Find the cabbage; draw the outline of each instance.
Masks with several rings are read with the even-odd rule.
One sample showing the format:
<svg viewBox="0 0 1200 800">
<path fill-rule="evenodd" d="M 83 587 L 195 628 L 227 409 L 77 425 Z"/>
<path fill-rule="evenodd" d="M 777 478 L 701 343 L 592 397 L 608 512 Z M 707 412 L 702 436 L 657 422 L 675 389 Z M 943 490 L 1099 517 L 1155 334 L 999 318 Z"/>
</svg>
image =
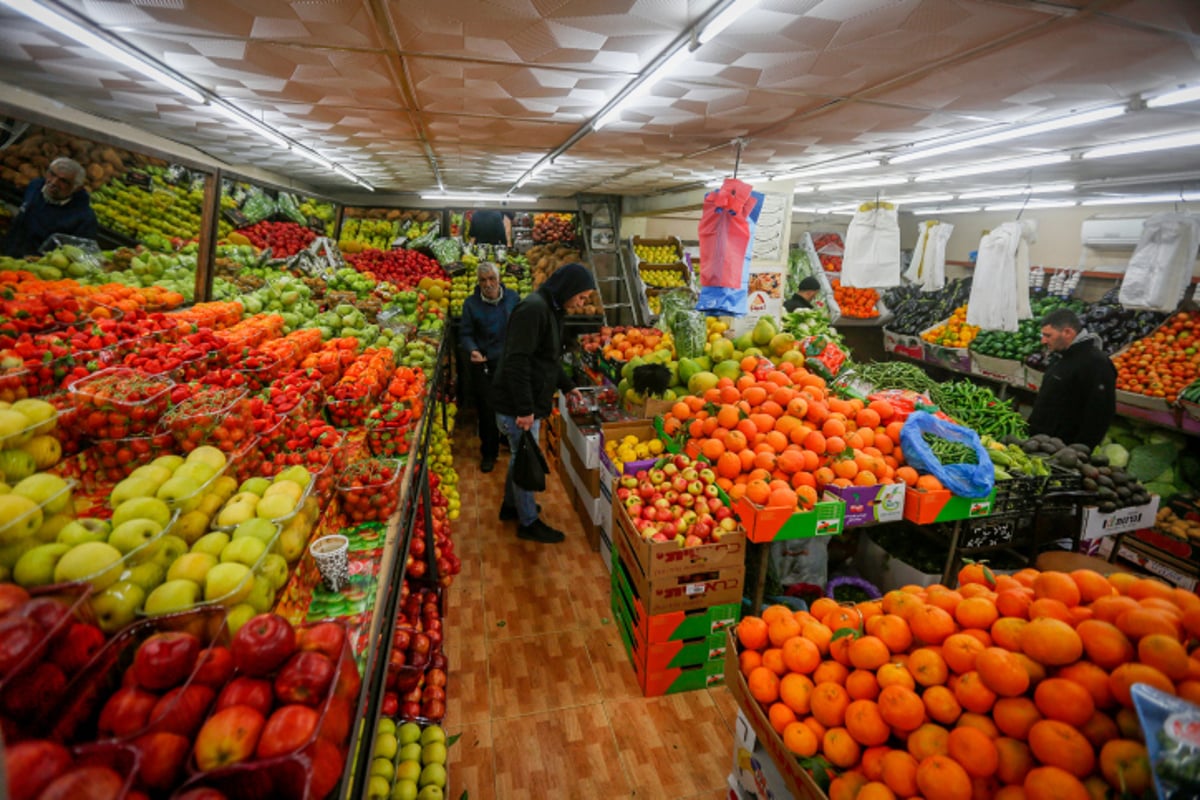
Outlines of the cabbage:
<svg viewBox="0 0 1200 800">
<path fill-rule="evenodd" d="M 1179 491 L 1173 484 L 1169 483 L 1149 482 L 1143 487 L 1149 492 L 1154 495 L 1158 495 L 1164 501 L 1169 500 L 1170 498 L 1179 493 Z"/>
<path fill-rule="evenodd" d="M 1129 452 L 1125 447 L 1117 443 L 1109 443 L 1100 448 L 1100 454 L 1106 457 L 1111 466 L 1123 468 L 1127 466 L 1130 457 Z"/>
<path fill-rule="evenodd" d="M 1177 454 L 1174 443 L 1161 442 L 1154 444 L 1146 444 L 1133 449 L 1130 453 L 1129 462 L 1126 468 L 1128 473 L 1143 483 L 1149 482 L 1173 467 Z"/>
</svg>

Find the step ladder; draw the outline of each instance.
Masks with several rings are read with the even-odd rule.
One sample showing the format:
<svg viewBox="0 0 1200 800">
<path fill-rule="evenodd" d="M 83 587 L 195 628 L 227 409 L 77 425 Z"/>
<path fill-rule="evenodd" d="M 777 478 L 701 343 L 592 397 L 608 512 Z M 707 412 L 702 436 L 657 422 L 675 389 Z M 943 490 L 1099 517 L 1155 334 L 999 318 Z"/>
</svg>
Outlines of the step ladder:
<svg viewBox="0 0 1200 800">
<path fill-rule="evenodd" d="M 629 270 L 629 262 L 621 246 L 619 235 L 620 197 L 615 195 L 580 195 L 576 196 L 585 257 L 594 274 L 605 314 L 606 323 L 612 325 L 638 325 L 645 324 L 631 290 L 633 284 Z"/>
</svg>

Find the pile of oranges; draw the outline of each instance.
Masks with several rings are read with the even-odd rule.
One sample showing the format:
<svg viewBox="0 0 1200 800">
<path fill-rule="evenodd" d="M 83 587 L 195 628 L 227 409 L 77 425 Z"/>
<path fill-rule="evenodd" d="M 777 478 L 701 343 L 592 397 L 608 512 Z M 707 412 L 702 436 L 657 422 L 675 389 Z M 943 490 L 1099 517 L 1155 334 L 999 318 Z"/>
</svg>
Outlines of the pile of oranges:
<svg viewBox="0 0 1200 800">
<path fill-rule="evenodd" d="M 638 356 L 646 356 L 660 349 L 674 349 L 670 335 L 656 328 L 631 328 L 617 329 L 603 349 L 603 356 L 611 361 L 626 362 Z"/>
<path fill-rule="evenodd" d="M 879 292 L 872 288 L 856 288 L 843 286 L 840 279 L 834 278 L 831 282 L 835 300 L 842 314 L 847 317 L 864 319 L 875 318 L 880 315 L 877 305 L 879 298 Z"/>
<path fill-rule="evenodd" d="M 750 356 L 741 361 L 742 374 L 736 381 L 725 377 L 701 396 L 689 396 L 677 402 L 663 418 L 664 432 L 669 436 L 685 430 L 688 440 L 684 451 L 694 459 L 702 455 L 715 466 L 718 484 L 735 500 L 744 496 L 756 505 L 811 508 L 826 485 L 865 486 L 902 480 L 914 486 L 919 478 L 915 470 L 904 465 L 899 442 L 902 423 L 893 419 L 895 411 L 887 401 L 843 400 L 827 392 L 825 379 L 787 361 L 775 367 L 769 361 Z"/>
<path fill-rule="evenodd" d="M 981 564 L 969 564 L 958 574 L 958 590 L 939 585 L 898 589 L 877 600 L 846 607 L 824 597 L 806 612 L 775 605 L 738 623 L 740 671 L 788 750 L 802 758 L 821 756 L 840 773 L 829 786 L 830 800 L 874 800 L 923 796 L 927 800 L 1073 800 L 1153 792 L 1152 773 L 1143 739 L 1157 732 L 1141 732 L 1129 690 L 1139 682 L 1198 703 L 1200 695 L 1200 597 L 1153 579 L 1120 572 L 1107 578 L 1091 570 L 1062 572 L 1027 569 L 1010 576 L 994 575 Z"/>
<path fill-rule="evenodd" d="M 967 305 L 957 307 L 947 322 L 938 325 L 921 334 L 924 340 L 937 345 L 954 348 L 967 348 L 980 332 L 980 327 L 966 323 L 967 311 Z"/>
</svg>

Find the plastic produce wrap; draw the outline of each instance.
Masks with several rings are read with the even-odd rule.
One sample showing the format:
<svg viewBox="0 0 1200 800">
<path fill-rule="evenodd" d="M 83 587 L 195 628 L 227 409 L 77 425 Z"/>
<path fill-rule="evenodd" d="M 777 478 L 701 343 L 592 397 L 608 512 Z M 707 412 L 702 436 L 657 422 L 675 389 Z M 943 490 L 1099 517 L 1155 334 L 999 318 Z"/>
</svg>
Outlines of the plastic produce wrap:
<svg viewBox="0 0 1200 800">
<path fill-rule="evenodd" d="M 933 475 L 948 489 L 956 495 L 968 498 L 986 498 L 994 488 L 994 468 L 986 447 L 982 443 L 978 434 L 968 428 L 946 421 L 924 411 L 917 411 L 908 416 L 901 431 L 901 444 L 907 463 L 919 470 Z M 943 464 L 925 440 L 925 433 L 948 441 L 963 444 L 975 452 L 976 464 Z"/>
<path fill-rule="evenodd" d="M 662 296 L 662 312 L 659 323 L 673 336 L 677 358 L 697 358 L 704 355 L 704 348 L 707 341 L 707 327 L 704 313 L 695 310 L 693 298 L 689 292 L 681 291 L 673 291 Z"/>
<path fill-rule="evenodd" d="M 269 218 L 276 213 L 277 209 L 276 203 L 261 190 L 253 186 L 249 191 L 240 209 L 248 224 L 253 224 Z"/>
<path fill-rule="evenodd" d="M 309 221 L 307 217 L 300 211 L 298 202 L 295 196 L 290 193 L 281 191 L 278 195 L 276 201 L 277 210 L 288 219 L 298 224 L 307 226 Z"/>
</svg>

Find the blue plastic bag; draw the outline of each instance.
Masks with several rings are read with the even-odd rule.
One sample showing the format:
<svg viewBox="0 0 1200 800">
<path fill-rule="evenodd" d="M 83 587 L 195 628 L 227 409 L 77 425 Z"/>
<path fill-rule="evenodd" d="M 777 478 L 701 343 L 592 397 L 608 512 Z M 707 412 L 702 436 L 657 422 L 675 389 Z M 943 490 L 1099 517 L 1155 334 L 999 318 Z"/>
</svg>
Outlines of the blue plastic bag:
<svg viewBox="0 0 1200 800">
<path fill-rule="evenodd" d="M 986 448 L 975 430 L 946 421 L 924 411 L 915 411 L 908 416 L 901 430 L 900 439 L 905 461 L 914 468 L 931 474 L 955 495 L 974 499 L 987 497 L 994 489 L 994 468 Z M 961 443 L 974 449 L 978 464 L 943 464 L 933 453 L 923 436 L 927 433 L 949 441 Z"/>
</svg>

